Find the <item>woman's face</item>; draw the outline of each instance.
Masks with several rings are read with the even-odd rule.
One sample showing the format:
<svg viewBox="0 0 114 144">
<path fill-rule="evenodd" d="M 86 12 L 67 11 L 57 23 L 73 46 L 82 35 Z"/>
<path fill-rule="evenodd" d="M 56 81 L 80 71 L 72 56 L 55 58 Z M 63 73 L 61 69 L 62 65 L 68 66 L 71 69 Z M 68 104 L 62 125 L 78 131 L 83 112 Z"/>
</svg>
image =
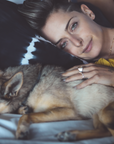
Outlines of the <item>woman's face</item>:
<svg viewBox="0 0 114 144">
<path fill-rule="evenodd" d="M 42 29 L 42 31 L 46 38 L 52 42 L 52 43 L 56 44 L 58 48 L 62 49 L 67 52 L 78 57 L 88 60 L 96 58 L 100 53 L 102 48 L 102 36 L 103 36 L 102 32 L 102 28 L 92 20 L 96 17 L 95 16 L 92 11 L 88 9 L 89 8 L 84 5 L 81 6 L 83 13 L 80 13 L 76 11 L 69 12 L 65 12 L 61 10 L 52 13 L 47 20 L 45 25 Z"/>
</svg>

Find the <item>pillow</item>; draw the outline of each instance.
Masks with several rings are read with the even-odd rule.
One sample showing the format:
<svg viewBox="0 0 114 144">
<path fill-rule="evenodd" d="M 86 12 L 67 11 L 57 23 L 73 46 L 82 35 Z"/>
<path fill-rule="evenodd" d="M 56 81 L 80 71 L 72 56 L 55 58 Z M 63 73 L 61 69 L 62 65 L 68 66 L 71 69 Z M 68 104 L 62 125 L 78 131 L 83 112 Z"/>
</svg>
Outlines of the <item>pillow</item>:
<svg viewBox="0 0 114 144">
<path fill-rule="evenodd" d="M 43 64 L 47 64 L 61 66 L 67 69 L 75 65 L 82 64 L 83 62 L 79 59 L 75 57 L 74 57 L 67 53 L 57 48 L 53 45 L 45 40 L 41 37 L 36 34 L 35 30 L 32 29 L 27 23 L 23 17 L 17 10 L 19 5 L 16 4 L 5 0 L 0 0 L 0 69 L 4 69 L 10 66 L 15 66 L 29 64 L 34 64 L 38 62 Z"/>
</svg>

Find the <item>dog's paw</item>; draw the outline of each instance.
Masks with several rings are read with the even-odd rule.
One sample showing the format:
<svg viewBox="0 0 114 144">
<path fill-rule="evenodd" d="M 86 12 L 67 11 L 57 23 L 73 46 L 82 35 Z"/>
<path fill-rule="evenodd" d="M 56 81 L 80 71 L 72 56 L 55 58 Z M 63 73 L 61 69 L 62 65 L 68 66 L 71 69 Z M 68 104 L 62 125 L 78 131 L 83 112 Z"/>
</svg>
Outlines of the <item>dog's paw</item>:
<svg viewBox="0 0 114 144">
<path fill-rule="evenodd" d="M 56 135 L 56 136 L 59 141 L 76 141 L 76 134 L 74 134 L 70 132 L 62 132 Z"/>
<path fill-rule="evenodd" d="M 22 125 L 17 129 L 16 134 L 16 138 L 19 139 L 29 139 L 29 136 L 28 138 L 29 134 L 29 131 L 27 126 L 23 125 Z"/>
<path fill-rule="evenodd" d="M 18 109 L 18 113 L 23 115 L 24 114 L 30 113 L 31 111 L 31 110 L 28 106 L 24 105 L 26 106 L 22 106 Z"/>
<path fill-rule="evenodd" d="M 29 136 L 29 132 L 27 130 L 26 132 L 22 132 L 17 136 L 16 137 L 17 139 L 21 139 L 25 140 L 29 139 L 28 134 Z"/>
</svg>

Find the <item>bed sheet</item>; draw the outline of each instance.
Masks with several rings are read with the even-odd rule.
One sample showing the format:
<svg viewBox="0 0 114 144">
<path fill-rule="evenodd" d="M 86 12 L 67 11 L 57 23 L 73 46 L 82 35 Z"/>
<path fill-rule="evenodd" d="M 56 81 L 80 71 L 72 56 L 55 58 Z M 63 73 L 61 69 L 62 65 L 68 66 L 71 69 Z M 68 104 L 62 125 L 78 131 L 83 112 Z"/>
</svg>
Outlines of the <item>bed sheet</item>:
<svg viewBox="0 0 114 144">
<path fill-rule="evenodd" d="M 15 137 L 15 133 L 17 128 L 17 124 L 19 119 L 21 115 L 11 114 L 1 114 L 0 117 L 0 144 L 58 144 L 62 143 L 63 144 L 113 144 L 114 142 L 114 138 L 112 137 L 101 138 L 85 140 L 74 142 L 59 142 L 55 136 L 58 133 L 62 131 L 69 130 L 73 129 L 72 130 L 76 129 L 80 130 L 93 129 L 93 125 L 92 120 L 79 120 L 75 121 L 73 120 L 68 121 L 50 122 L 35 124 L 31 124 L 29 131 L 29 140 L 17 140 Z"/>
<path fill-rule="evenodd" d="M 58 133 L 62 131 L 69 130 L 77 129 L 80 130 L 93 129 L 93 125 L 92 120 L 70 121 L 67 121 L 51 122 L 36 124 L 31 124 L 29 132 L 29 140 L 17 140 L 15 137 L 15 133 L 17 128 L 17 124 L 19 119 L 21 115 L 11 114 L 1 114 L 0 117 L 0 144 L 60 144 L 61 142 L 58 141 L 55 136 Z M 104 138 L 101 138 L 85 140 L 74 142 L 63 142 L 61 143 L 64 144 L 101 144 L 113 144 L 114 142 L 114 138 L 112 137 L 108 137 Z M 14 2 L 18 4 L 20 4 L 25 0 L 8 0 Z"/>
</svg>

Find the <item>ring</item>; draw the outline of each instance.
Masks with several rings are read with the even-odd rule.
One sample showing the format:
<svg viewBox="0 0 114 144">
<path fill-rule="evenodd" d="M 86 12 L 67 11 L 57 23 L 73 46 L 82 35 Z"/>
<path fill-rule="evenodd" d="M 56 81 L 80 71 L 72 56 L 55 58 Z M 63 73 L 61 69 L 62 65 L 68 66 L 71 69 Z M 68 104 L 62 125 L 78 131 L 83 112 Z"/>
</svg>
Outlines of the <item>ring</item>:
<svg viewBox="0 0 114 144">
<path fill-rule="evenodd" d="M 83 67 L 79 67 L 78 69 L 79 73 L 83 74 L 82 75 L 82 78 L 84 78 L 83 69 Z"/>
<path fill-rule="evenodd" d="M 83 71 L 83 67 L 79 67 L 78 70 L 78 71 L 82 73 Z"/>
</svg>

